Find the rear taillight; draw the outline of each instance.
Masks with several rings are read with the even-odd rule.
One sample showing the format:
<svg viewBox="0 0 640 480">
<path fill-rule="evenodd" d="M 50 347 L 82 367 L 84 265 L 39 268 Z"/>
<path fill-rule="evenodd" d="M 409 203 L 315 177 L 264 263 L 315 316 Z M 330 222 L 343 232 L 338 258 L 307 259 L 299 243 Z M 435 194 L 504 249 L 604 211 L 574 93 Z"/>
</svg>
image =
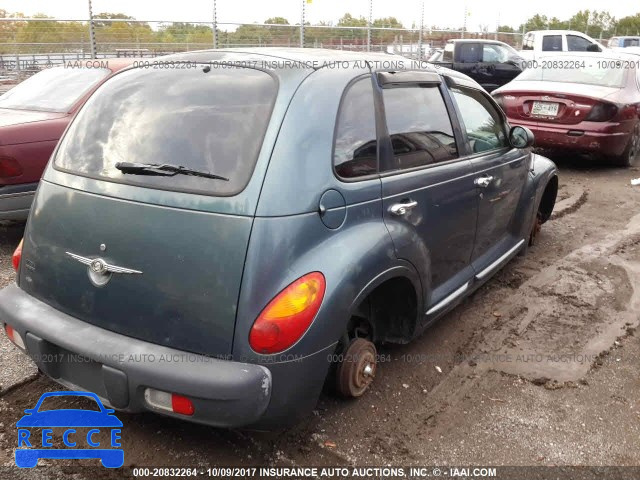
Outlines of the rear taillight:
<svg viewBox="0 0 640 480">
<path fill-rule="evenodd" d="M 615 117 L 618 112 L 618 108 L 616 105 L 608 103 L 596 103 L 591 110 L 585 119 L 587 121 L 592 121 L 599 122 L 608 121 Z"/>
<path fill-rule="evenodd" d="M 21 336 L 14 328 L 7 324 L 5 324 L 5 330 L 8 338 L 17 346 L 23 350 L 26 350 L 25 344 L 23 339 Z"/>
<path fill-rule="evenodd" d="M 146 388 L 144 393 L 145 401 L 151 406 L 158 409 L 180 414 L 190 416 L 194 415 L 195 409 L 192 401 L 188 398 L 179 394 L 171 393 L 149 388 Z"/>
<path fill-rule="evenodd" d="M 12 261 L 13 267 L 16 272 L 18 272 L 19 267 L 22 255 L 22 251 L 23 241 L 22 238 L 19 244 L 14 252 L 12 257 Z"/>
<path fill-rule="evenodd" d="M 16 177 L 22 175 L 23 170 L 19 163 L 15 159 L 7 157 L 0 157 L 0 178 L 7 178 Z"/>
<path fill-rule="evenodd" d="M 277 353 L 286 350 L 302 337 L 311 324 L 321 305 L 325 291 L 325 277 L 319 272 L 314 272 L 301 277 L 283 290 L 264 308 L 252 326 L 249 336 L 249 342 L 252 349 L 258 353 L 267 354 Z"/>
</svg>

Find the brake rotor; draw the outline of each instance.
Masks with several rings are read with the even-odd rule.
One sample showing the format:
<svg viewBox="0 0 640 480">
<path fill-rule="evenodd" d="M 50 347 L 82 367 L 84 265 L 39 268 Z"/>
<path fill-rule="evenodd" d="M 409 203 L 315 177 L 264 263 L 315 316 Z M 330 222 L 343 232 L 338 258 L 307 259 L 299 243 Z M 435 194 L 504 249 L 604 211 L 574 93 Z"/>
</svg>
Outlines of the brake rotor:
<svg viewBox="0 0 640 480">
<path fill-rule="evenodd" d="M 342 356 L 342 362 L 338 365 L 337 372 L 337 389 L 340 394 L 346 397 L 358 397 L 362 395 L 371 384 L 375 376 L 377 352 L 374 344 L 368 340 L 361 338 L 357 338 L 351 342 L 345 351 Z"/>
</svg>

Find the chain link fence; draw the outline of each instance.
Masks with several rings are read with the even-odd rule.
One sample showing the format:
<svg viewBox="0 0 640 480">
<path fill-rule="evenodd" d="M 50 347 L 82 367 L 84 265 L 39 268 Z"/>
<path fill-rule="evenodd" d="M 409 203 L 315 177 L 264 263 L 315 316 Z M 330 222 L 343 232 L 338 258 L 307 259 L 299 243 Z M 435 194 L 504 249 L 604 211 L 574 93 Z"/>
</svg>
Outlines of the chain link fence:
<svg viewBox="0 0 640 480">
<path fill-rule="evenodd" d="M 93 58 L 95 45 L 95 58 L 132 57 L 152 57 L 179 52 L 212 48 L 283 47 L 325 48 L 354 51 L 372 51 L 393 53 L 416 59 L 427 59 L 434 48 L 442 47 L 448 39 L 464 37 L 497 39 L 520 48 L 522 35 L 513 33 L 473 32 L 458 30 L 406 29 L 365 26 L 351 27 L 324 25 L 301 25 L 195 22 L 185 23 L 123 19 L 92 19 L 96 44 L 92 44 L 89 21 L 55 20 L 46 18 L 0 18 L 0 79 L 7 76 L 25 76 L 48 66 Z"/>
</svg>

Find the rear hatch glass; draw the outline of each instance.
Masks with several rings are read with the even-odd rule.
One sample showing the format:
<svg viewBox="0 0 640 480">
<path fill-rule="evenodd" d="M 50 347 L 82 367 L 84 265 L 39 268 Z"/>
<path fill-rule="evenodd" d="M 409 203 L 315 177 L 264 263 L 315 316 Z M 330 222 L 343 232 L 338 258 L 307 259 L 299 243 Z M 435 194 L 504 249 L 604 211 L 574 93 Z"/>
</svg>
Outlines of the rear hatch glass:
<svg viewBox="0 0 640 480">
<path fill-rule="evenodd" d="M 254 69 L 237 67 L 213 68 L 201 64 L 185 63 L 172 68 L 162 68 L 162 64 L 131 69 L 116 75 L 102 86 L 85 105 L 61 142 L 55 160 L 55 168 L 89 177 L 159 189 L 223 196 L 235 195 L 244 189 L 250 178 L 269 122 L 278 87 L 276 79 L 268 73 Z M 228 180 L 180 174 L 173 176 L 123 173 L 115 164 L 128 163 L 177 166 L 222 177 Z"/>
</svg>

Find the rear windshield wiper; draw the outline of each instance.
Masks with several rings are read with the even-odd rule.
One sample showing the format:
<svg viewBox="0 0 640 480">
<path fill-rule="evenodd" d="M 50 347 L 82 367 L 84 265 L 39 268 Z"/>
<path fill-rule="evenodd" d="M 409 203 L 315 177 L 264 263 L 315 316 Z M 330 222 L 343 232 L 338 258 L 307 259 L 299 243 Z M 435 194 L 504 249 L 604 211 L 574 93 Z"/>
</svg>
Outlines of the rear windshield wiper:
<svg viewBox="0 0 640 480">
<path fill-rule="evenodd" d="M 174 176 L 180 174 L 200 177 L 220 180 L 229 181 L 228 178 L 206 172 L 190 169 L 183 166 L 179 166 L 168 164 L 151 164 L 124 162 L 119 162 L 115 164 L 115 168 L 126 174 L 160 176 Z"/>
</svg>

